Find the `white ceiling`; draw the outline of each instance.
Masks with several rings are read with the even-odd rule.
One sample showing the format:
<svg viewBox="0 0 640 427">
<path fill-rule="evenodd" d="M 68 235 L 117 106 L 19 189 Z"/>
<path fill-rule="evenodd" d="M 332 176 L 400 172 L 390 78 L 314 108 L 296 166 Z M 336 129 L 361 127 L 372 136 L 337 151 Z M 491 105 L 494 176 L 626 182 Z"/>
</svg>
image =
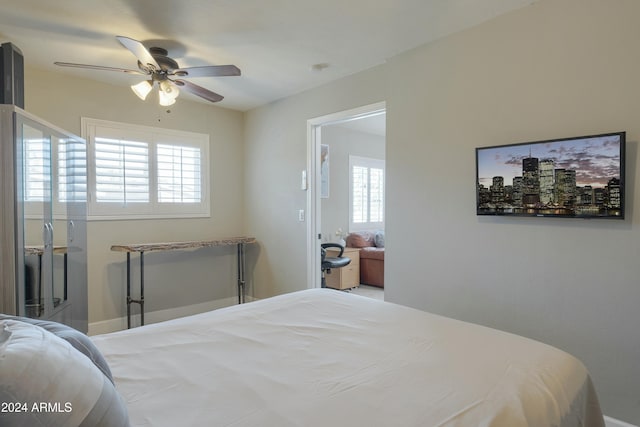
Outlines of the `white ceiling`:
<svg viewBox="0 0 640 427">
<path fill-rule="evenodd" d="M 245 111 L 383 63 L 399 53 L 475 25 L 512 10 L 532 4 L 536 0 L 364 0 L 41 0 L 1 0 L 0 5 L 0 42 L 11 42 L 23 52 L 26 65 L 124 86 L 140 81 L 140 77 L 111 72 L 55 67 L 53 61 L 81 63 L 131 69 L 137 69 L 135 57 L 118 43 L 114 36 L 121 35 L 141 41 L 147 46 L 163 46 L 181 67 L 234 64 L 242 70 L 242 77 L 192 78 L 192 82 L 225 96 L 219 106 Z M 323 71 L 312 70 L 313 64 L 329 64 Z M 196 101 L 194 95 L 180 94 Z"/>
</svg>

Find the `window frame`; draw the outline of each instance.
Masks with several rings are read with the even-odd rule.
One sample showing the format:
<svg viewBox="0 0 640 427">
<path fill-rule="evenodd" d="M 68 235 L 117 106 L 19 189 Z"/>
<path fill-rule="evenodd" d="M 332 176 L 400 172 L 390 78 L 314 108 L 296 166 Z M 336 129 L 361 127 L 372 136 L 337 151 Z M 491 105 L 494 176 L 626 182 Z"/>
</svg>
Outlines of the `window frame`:
<svg viewBox="0 0 640 427">
<path fill-rule="evenodd" d="M 385 205 L 386 199 L 385 188 L 386 179 L 385 160 L 359 156 L 351 155 L 349 157 L 349 228 L 350 232 L 357 231 L 363 231 L 384 230 L 385 224 Z M 368 221 L 364 222 L 354 222 L 354 167 L 363 167 L 368 169 L 368 181 L 367 190 L 368 194 L 367 203 L 367 217 Z M 382 175 L 383 197 L 382 204 L 382 221 L 370 221 L 371 217 L 370 176 L 370 169 L 382 169 Z"/>
<path fill-rule="evenodd" d="M 209 135 L 205 134 L 102 120 L 84 117 L 81 118 L 82 136 L 87 142 L 87 182 L 88 190 L 87 211 L 89 220 L 114 220 L 210 217 L 210 178 Z M 148 155 L 149 202 L 122 203 L 106 202 L 98 202 L 96 196 L 96 136 L 101 137 L 101 131 L 111 135 L 119 133 L 125 141 L 128 135 L 134 135 L 148 144 Z M 164 145 L 194 147 L 200 149 L 200 203 L 158 202 L 158 196 L 157 145 Z"/>
</svg>

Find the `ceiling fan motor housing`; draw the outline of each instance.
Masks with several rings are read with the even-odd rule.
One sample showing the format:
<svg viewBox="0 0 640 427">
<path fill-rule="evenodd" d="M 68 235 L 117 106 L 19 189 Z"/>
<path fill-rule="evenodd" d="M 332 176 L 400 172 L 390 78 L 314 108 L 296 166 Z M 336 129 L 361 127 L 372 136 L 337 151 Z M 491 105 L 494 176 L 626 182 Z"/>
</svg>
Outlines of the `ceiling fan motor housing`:
<svg viewBox="0 0 640 427">
<path fill-rule="evenodd" d="M 155 67 L 151 67 L 151 73 L 153 74 L 157 73 L 164 74 L 172 72 L 172 71 L 180 68 L 176 61 L 171 58 L 167 56 L 168 52 L 167 50 L 159 47 L 149 47 L 149 52 L 153 57 L 157 63 L 160 67 L 160 70 L 155 70 Z M 146 72 L 149 66 L 146 66 L 139 61 L 138 62 L 138 66 L 141 70 Z"/>
</svg>

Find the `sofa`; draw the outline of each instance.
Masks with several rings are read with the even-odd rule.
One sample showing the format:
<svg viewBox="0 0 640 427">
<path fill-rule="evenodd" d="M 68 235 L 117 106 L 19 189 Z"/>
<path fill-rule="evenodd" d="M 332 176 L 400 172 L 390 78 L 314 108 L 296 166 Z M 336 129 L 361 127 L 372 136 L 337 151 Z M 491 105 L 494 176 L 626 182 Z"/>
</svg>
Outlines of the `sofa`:
<svg viewBox="0 0 640 427">
<path fill-rule="evenodd" d="M 384 231 L 370 232 L 372 231 L 363 231 L 359 232 L 353 232 L 348 235 L 346 239 L 346 247 L 360 248 L 360 283 L 384 288 L 384 255 L 385 251 L 384 244 Z"/>
</svg>

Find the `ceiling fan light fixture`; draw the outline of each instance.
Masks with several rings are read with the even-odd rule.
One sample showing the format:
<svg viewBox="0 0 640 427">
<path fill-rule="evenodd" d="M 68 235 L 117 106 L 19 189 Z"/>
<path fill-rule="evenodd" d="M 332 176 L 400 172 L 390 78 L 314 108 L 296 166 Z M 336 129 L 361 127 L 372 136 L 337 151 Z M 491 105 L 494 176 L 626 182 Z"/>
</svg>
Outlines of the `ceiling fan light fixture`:
<svg viewBox="0 0 640 427">
<path fill-rule="evenodd" d="M 149 93 L 151 92 L 152 88 L 152 81 L 150 80 L 146 80 L 131 86 L 132 91 L 142 100 L 145 100 Z"/>
<path fill-rule="evenodd" d="M 177 86 L 173 84 L 169 81 L 165 80 L 160 83 L 160 88 L 161 92 L 164 92 L 166 96 L 173 99 L 177 98 L 179 94 L 179 90 Z"/>
<path fill-rule="evenodd" d="M 177 94 L 175 97 L 171 95 L 168 95 L 161 87 L 158 93 L 159 93 L 159 104 L 162 106 L 168 106 L 173 105 L 176 101 Z"/>
</svg>

